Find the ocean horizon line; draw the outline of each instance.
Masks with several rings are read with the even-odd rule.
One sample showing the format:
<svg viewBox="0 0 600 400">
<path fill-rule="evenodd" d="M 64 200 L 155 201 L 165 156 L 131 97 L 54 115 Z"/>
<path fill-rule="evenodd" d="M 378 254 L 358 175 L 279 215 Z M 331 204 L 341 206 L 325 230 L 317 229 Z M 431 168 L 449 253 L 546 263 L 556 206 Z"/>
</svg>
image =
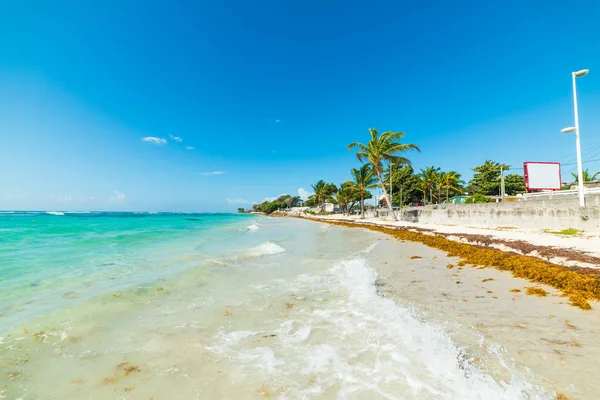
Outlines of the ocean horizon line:
<svg viewBox="0 0 600 400">
<path fill-rule="evenodd" d="M 182 215 L 187 214 L 203 214 L 226 215 L 235 215 L 239 214 L 235 212 L 215 211 L 147 211 L 143 210 L 129 211 L 101 210 L 65 210 L 59 209 L 37 210 L 13 210 L 7 209 L 5 210 L 0 210 L 0 214 L 7 214 L 9 215 L 19 213 L 35 214 L 36 213 L 53 215 L 52 213 L 84 214 L 105 213 L 135 214 L 147 214 L 151 215 L 162 214 L 178 214 Z"/>
</svg>

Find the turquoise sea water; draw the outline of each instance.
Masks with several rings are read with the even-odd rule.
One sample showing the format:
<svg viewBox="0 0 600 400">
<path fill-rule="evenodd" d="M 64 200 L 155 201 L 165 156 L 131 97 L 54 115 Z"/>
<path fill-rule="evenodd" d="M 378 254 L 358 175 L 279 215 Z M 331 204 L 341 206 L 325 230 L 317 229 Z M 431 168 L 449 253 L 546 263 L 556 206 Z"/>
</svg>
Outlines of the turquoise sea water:
<svg viewBox="0 0 600 400">
<path fill-rule="evenodd" d="M 462 281 L 472 280 L 470 285 L 458 285 L 445 254 L 419 244 L 403 243 L 375 231 L 333 226 L 305 220 L 227 214 L 67 213 L 2 212 L 0 218 L 0 399 L 47 400 L 82 399 L 419 399 L 551 399 L 553 390 L 561 388 L 591 362 L 585 358 L 562 379 L 545 380 L 546 371 L 557 371 L 544 357 L 532 373 L 529 360 L 514 361 L 520 350 L 539 339 L 540 331 L 521 330 L 510 354 L 505 354 L 503 336 L 476 330 L 474 325 L 509 327 L 513 320 L 505 315 L 512 300 L 481 299 L 479 285 L 489 272 L 472 269 L 460 271 Z M 592 378 L 577 387 L 584 393 L 595 393 Z"/>
<path fill-rule="evenodd" d="M 12 325 L 60 307 L 62 303 L 71 301 L 75 292 L 78 298 L 86 298 L 110 291 L 116 291 L 137 284 L 155 281 L 189 268 L 193 262 L 183 260 L 173 263 L 167 261 L 175 255 L 193 254 L 200 248 L 243 233 L 256 217 L 248 215 L 223 214 L 131 213 L 91 212 L 82 213 L 54 212 L 6 212 L 0 212 L 0 310 L 3 325 Z"/>
</svg>

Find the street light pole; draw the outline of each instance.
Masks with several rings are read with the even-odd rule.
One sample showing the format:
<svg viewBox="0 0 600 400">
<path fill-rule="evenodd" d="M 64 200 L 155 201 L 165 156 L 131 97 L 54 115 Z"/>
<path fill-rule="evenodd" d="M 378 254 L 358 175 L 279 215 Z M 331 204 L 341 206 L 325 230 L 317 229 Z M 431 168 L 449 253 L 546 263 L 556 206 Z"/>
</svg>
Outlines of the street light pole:
<svg viewBox="0 0 600 400">
<path fill-rule="evenodd" d="M 581 154 L 580 135 L 578 112 L 577 94 L 576 87 L 576 78 L 586 75 L 590 70 L 581 70 L 573 73 L 572 74 L 573 93 L 575 126 L 576 144 L 577 159 L 578 179 L 579 201 L 581 207 L 585 207 L 583 174 Z"/>
<path fill-rule="evenodd" d="M 392 194 L 393 190 L 392 181 L 392 177 L 393 163 L 390 163 L 390 192 L 389 196 L 390 204 L 392 204 Z M 393 209 L 393 204 L 392 207 Z"/>
<path fill-rule="evenodd" d="M 501 183 L 500 194 L 502 203 L 506 202 L 505 201 L 505 179 L 504 172 L 502 164 L 500 167 L 501 177 Z"/>
</svg>

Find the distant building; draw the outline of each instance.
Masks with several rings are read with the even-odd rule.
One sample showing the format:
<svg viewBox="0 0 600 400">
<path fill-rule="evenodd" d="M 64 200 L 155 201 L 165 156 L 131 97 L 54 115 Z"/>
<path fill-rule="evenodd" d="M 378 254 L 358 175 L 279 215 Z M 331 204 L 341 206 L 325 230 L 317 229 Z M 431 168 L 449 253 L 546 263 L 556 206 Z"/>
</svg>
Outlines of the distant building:
<svg viewBox="0 0 600 400">
<path fill-rule="evenodd" d="M 600 180 L 595 180 L 597 181 L 592 181 L 584 182 L 584 188 L 596 188 L 600 187 Z M 576 190 L 578 189 L 578 185 L 575 181 L 575 183 L 570 184 L 570 190 Z"/>
<path fill-rule="evenodd" d="M 460 195 L 452 197 L 449 199 L 449 203 L 456 204 L 464 204 L 468 196 L 463 195 Z"/>
<path fill-rule="evenodd" d="M 324 211 L 327 212 L 334 212 L 335 206 L 333 203 L 325 203 L 324 206 Z"/>
</svg>

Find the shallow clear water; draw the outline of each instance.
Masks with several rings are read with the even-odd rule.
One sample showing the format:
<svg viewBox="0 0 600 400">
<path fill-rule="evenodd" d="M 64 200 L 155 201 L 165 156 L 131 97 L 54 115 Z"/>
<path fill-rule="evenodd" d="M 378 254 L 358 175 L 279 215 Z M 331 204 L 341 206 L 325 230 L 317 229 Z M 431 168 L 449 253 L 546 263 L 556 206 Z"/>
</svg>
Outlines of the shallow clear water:
<svg viewBox="0 0 600 400">
<path fill-rule="evenodd" d="M 152 282 L 161 277 L 169 276 L 190 267 L 192 263 L 183 259 L 171 263 L 171 257 L 195 253 L 195 247 L 230 238 L 245 231 L 252 217 L 227 214 L 159 214 L 137 213 L 68 213 L 2 212 L 0 219 L 0 314 L 4 314 L 2 324 L 13 324 L 59 307 L 77 292 L 77 298 L 89 297 L 146 282 Z"/>
<path fill-rule="evenodd" d="M 411 306 L 380 296 L 381 285 L 373 266 L 383 260 L 399 259 L 404 245 L 375 232 L 329 226 L 306 221 L 230 215 L 195 215 L 93 216 L 41 215 L 0 217 L 1 300 L 0 335 L 0 398 L 47 399 L 193 399 L 240 398 L 447 399 L 551 399 L 541 386 L 494 351 L 494 362 L 477 363 L 462 344 L 458 346 L 440 324 L 430 322 Z"/>
</svg>

